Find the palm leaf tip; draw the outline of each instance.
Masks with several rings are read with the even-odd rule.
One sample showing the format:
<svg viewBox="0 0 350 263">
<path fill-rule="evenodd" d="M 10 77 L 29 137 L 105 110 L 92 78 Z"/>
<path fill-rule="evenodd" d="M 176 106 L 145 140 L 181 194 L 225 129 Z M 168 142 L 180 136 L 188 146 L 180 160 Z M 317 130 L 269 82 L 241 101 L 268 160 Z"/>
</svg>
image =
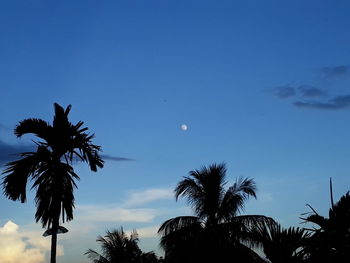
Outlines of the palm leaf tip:
<svg viewBox="0 0 350 263">
<path fill-rule="evenodd" d="M 54 106 L 54 110 L 56 115 L 65 114 L 65 112 L 64 108 L 57 103 L 55 101 Z"/>
<path fill-rule="evenodd" d="M 241 191 L 242 192 L 248 196 L 252 196 L 255 198 L 256 198 L 256 194 L 257 188 L 255 181 L 251 178 L 247 178 L 239 177 L 234 185 L 236 187 L 237 191 Z"/>
</svg>

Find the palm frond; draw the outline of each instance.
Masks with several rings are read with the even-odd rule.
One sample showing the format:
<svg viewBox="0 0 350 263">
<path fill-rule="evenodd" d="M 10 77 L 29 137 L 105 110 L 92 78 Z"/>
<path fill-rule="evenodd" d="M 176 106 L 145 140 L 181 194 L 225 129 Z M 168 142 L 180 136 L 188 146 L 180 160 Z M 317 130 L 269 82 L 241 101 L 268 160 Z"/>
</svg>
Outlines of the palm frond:
<svg viewBox="0 0 350 263">
<path fill-rule="evenodd" d="M 197 184 L 195 180 L 191 178 L 185 176 L 184 180 L 180 181 L 175 189 L 175 197 L 177 201 L 180 196 L 182 197 L 186 197 L 187 201 L 187 203 L 191 205 L 197 215 L 200 214 L 203 209 L 204 204 L 205 200 L 205 194 L 201 186 Z"/>
<path fill-rule="evenodd" d="M 259 242 L 256 242 L 256 239 L 253 238 L 252 231 L 258 231 L 267 227 L 268 228 L 273 226 L 277 223 L 271 218 L 266 216 L 260 215 L 242 215 L 233 217 L 230 221 L 220 224 L 220 226 L 225 232 L 232 233 L 232 237 L 238 241 L 245 243 L 251 246 L 259 246 Z"/>
<path fill-rule="evenodd" d="M 28 152 L 20 154 L 23 158 L 18 160 L 7 163 L 4 172 L 5 176 L 2 183 L 3 188 L 3 192 L 6 197 L 14 201 L 19 200 L 23 203 L 26 201 L 26 187 L 28 178 L 35 175 L 42 165 L 40 160 L 39 153 L 31 152 Z"/>
<path fill-rule="evenodd" d="M 83 132 L 88 129 L 87 127 L 80 129 L 80 126 L 84 123 L 79 121 L 77 125 L 72 125 L 69 133 L 70 135 L 69 137 L 70 139 L 67 144 L 66 149 L 67 156 L 71 162 L 75 156 L 81 161 L 88 163 L 92 171 L 97 171 L 97 168 L 102 168 L 104 162 L 99 155 L 99 151 L 101 151 L 101 147 L 97 145 L 92 144 L 92 139 L 94 138 L 94 134 L 91 135 Z"/>
<path fill-rule="evenodd" d="M 248 198 L 252 196 L 256 198 L 256 187 L 255 183 L 253 179 L 245 178 L 239 178 L 224 194 L 218 210 L 218 218 L 221 220 L 228 221 L 235 216 L 244 210 L 245 204 Z"/>
<path fill-rule="evenodd" d="M 226 184 L 225 177 L 226 169 L 225 164 L 214 164 L 207 167 L 203 167 L 199 170 L 194 170 L 189 172 L 189 176 L 180 181 L 175 190 L 175 194 L 176 200 L 180 197 L 186 197 L 188 203 L 194 208 L 195 214 L 202 218 L 209 218 L 214 221 L 215 221 L 217 210 L 222 199 L 224 194 L 224 185 Z"/>
<path fill-rule="evenodd" d="M 184 224 L 180 227 L 178 227 L 176 231 L 172 229 L 168 229 L 168 231 L 163 230 L 162 232 L 160 228 L 160 230 L 157 232 L 162 234 L 160 243 L 160 247 L 162 247 L 167 254 L 178 253 L 175 251 L 181 250 L 185 247 L 185 250 L 189 249 L 193 246 L 196 246 L 198 242 L 201 238 L 203 233 L 203 227 L 200 222 L 192 223 L 188 222 L 188 224 Z"/>
<path fill-rule="evenodd" d="M 279 224 L 275 223 L 270 225 L 262 225 L 257 228 L 255 228 L 250 231 L 251 237 L 254 242 L 250 242 L 263 248 L 267 258 L 273 262 L 301 262 L 301 260 L 305 254 L 302 248 L 306 243 L 310 235 L 308 232 L 303 229 L 298 228 L 290 227 L 286 229 Z"/>
<path fill-rule="evenodd" d="M 187 227 L 195 225 L 198 226 L 202 227 L 202 224 L 199 218 L 194 216 L 180 216 L 165 221 L 160 227 L 157 234 L 161 234 L 163 236 L 169 235 L 169 234 L 180 230 Z"/>
<path fill-rule="evenodd" d="M 320 215 L 316 214 L 313 214 L 305 218 L 301 218 L 306 224 L 306 222 L 316 224 L 322 228 L 323 229 L 327 229 L 329 224 L 329 219 L 326 218 Z"/>
<path fill-rule="evenodd" d="M 272 218 L 267 216 L 261 215 L 240 215 L 231 219 L 231 222 L 234 223 L 238 223 L 245 226 L 246 227 L 250 228 L 254 228 L 262 226 L 272 226 L 276 224 L 275 220 Z"/>
<path fill-rule="evenodd" d="M 245 203 L 245 196 L 239 193 L 238 194 L 236 190 L 234 187 L 230 187 L 225 193 L 220 204 L 218 211 L 218 218 L 225 221 L 228 221 L 242 210 L 243 210 Z"/>
<path fill-rule="evenodd" d="M 329 218 L 339 218 L 339 219 L 343 217 L 345 219 L 350 219 L 350 194 L 348 191 L 347 193 L 343 195 L 340 199 L 329 211 Z"/>
<path fill-rule="evenodd" d="M 49 143 L 52 136 L 51 131 L 52 133 L 52 127 L 45 121 L 41 119 L 33 118 L 29 118 L 31 119 L 26 119 L 20 122 L 16 127 L 14 131 L 15 135 L 18 137 L 24 136 L 22 135 L 27 134 L 33 134 Z"/>
<path fill-rule="evenodd" d="M 232 187 L 236 190 L 234 191 L 238 193 L 242 193 L 242 195 L 244 195 L 248 197 L 251 196 L 255 198 L 256 198 L 256 192 L 257 188 L 255 183 L 253 179 L 249 178 L 245 178 L 239 177 L 236 181 Z"/>
<path fill-rule="evenodd" d="M 87 252 L 84 253 L 84 255 L 87 255 L 89 259 L 91 259 L 93 263 L 112 263 L 100 254 L 94 250 L 90 249 L 88 249 Z"/>
<path fill-rule="evenodd" d="M 37 223 L 40 219 L 44 227 L 50 227 L 54 219 L 62 212 L 62 222 L 73 220 L 74 196 L 74 189 L 77 188 L 76 184 L 73 179 L 80 179 L 74 172 L 73 168 L 65 163 L 61 163 L 53 167 L 50 167 L 38 176 L 35 179 L 32 188 L 37 188 L 35 200 L 37 206 L 37 210 L 35 216 Z M 52 173 L 58 173 L 60 177 L 52 177 Z"/>
</svg>

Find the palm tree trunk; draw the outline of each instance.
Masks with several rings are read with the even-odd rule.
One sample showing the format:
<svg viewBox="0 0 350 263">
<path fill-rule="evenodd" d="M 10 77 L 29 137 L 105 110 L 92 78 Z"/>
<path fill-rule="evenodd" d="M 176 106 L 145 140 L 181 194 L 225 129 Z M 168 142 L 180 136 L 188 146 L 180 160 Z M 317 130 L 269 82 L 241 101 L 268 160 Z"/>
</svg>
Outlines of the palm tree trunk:
<svg viewBox="0 0 350 263">
<path fill-rule="evenodd" d="M 53 222 L 52 229 L 53 230 L 51 242 L 51 256 L 50 263 L 56 263 L 56 258 L 57 240 L 57 232 L 59 224 L 59 220 L 58 219 Z"/>
<path fill-rule="evenodd" d="M 60 213 L 61 205 L 59 195 L 60 197 L 59 188 L 60 190 L 60 185 L 56 175 L 53 179 L 53 187 L 52 200 L 54 211 L 52 225 L 52 229 L 51 250 L 51 256 L 50 263 L 56 263 L 56 259 L 57 241 L 57 235 L 59 224 Z M 57 163 L 59 163 L 59 159 L 57 157 Z"/>
</svg>

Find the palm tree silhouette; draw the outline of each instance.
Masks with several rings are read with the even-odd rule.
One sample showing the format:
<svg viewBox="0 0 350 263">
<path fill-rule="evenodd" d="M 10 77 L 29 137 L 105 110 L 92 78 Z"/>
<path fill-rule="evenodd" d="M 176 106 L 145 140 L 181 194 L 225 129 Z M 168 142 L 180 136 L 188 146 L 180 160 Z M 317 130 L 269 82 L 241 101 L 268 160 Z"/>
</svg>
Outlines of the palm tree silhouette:
<svg viewBox="0 0 350 263">
<path fill-rule="evenodd" d="M 192 207 L 196 216 L 181 216 L 167 220 L 161 226 L 158 231 L 162 236 L 161 241 L 161 245 L 165 252 L 165 258 L 172 262 L 199 262 L 203 260 L 210 262 L 226 262 L 227 259 L 233 257 L 239 262 L 238 258 L 246 257 L 243 262 L 258 261 L 259 257 L 254 252 L 244 245 L 241 241 L 249 242 L 249 230 L 259 225 L 274 223 L 273 219 L 260 215 L 240 215 L 249 197 L 256 197 L 256 185 L 252 179 L 244 178 L 240 178 L 231 186 L 226 191 L 225 186 L 228 182 L 225 180 L 226 172 L 225 164 L 214 164 L 207 167 L 203 167 L 199 170 L 191 171 L 187 177 L 180 181 L 175 189 L 175 196 L 177 201 L 179 197 L 186 197 L 188 202 Z"/>
<path fill-rule="evenodd" d="M 99 253 L 94 250 L 90 249 L 85 253 L 92 262 L 97 263 L 113 263 L 117 262 L 124 263 L 154 263 L 158 262 L 158 259 L 154 252 L 143 253 L 138 245 L 138 241 L 139 241 L 137 232 L 134 230 L 128 238 L 122 227 L 118 230 L 108 231 L 104 237 L 100 236 L 95 240 L 101 244 L 102 254 Z"/>
<path fill-rule="evenodd" d="M 40 139 L 34 142 L 37 147 L 36 152 L 24 152 L 19 155 L 23 158 L 7 163 L 4 172 L 5 176 L 2 183 L 5 196 L 14 201 L 19 200 L 23 203 L 26 201 L 26 187 L 29 179 L 33 181 L 32 188 L 36 190 L 35 202 L 37 207 L 35 215 L 36 222 L 41 221 L 43 227 L 48 229 L 44 235 L 52 235 L 51 244 L 51 263 L 56 263 L 57 234 L 68 230 L 58 225 L 61 215 L 63 222 L 73 220 L 74 196 L 74 188 L 77 188 L 76 182 L 80 178 L 74 171 L 72 165 L 74 161 L 80 161 L 88 163 L 92 171 L 97 171 L 97 168 L 103 168 L 103 161 L 99 155 L 100 147 L 91 143 L 91 141 L 94 136 L 85 132 L 89 129 L 82 127 L 84 123 L 81 121 L 75 124 L 68 121 L 68 115 L 71 109 L 71 104 L 65 109 L 55 102 L 54 107 L 55 113 L 52 125 L 41 119 L 32 118 L 23 120 L 15 128 L 14 133 L 18 138 L 26 134 L 33 134 Z"/>
<path fill-rule="evenodd" d="M 272 263 L 278 263 L 282 262 L 287 263 L 299 263 L 304 262 L 305 254 L 303 247 L 307 241 L 309 237 L 309 233 L 303 229 L 291 227 L 284 229 L 281 225 L 276 223 L 277 224 L 262 225 L 258 226 L 251 231 L 252 239 L 255 240 L 258 247 L 262 247 L 267 259 Z"/>
<path fill-rule="evenodd" d="M 310 215 L 303 219 L 305 223 L 312 223 L 319 226 L 309 230 L 313 232 L 313 233 L 306 245 L 305 250 L 309 255 L 309 262 L 337 262 L 341 263 L 350 262 L 350 196 L 349 192 L 340 198 L 340 200 L 334 205 L 332 201 L 332 206 L 329 210 L 329 217 L 327 218 L 320 215 L 308 204 L 312 211 Z"/>
</svg>

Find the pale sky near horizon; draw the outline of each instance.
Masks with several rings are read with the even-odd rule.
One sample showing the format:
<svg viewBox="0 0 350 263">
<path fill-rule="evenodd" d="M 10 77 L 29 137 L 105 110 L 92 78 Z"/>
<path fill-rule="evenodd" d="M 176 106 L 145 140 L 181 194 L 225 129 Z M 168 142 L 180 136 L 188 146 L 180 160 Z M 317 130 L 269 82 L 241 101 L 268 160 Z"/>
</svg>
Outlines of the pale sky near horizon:
<svg viewBox="0 0 350 263">
<path fill-rule="evenodd" d="M 344 0 L 252 1 L 154 1 L 55 1 L 0 1 L 0 85 L 1 93 L 0 116 L 0 166 L 9 160 L 8 153 L 27 149 L 32 144 L 28 136 L 17 140 L 12 131 L 18 122 L 26 118 L 34 117 L 52 121 L 54 102 L 73 106 L 70 116 L 72 123 L 82 120 L 96 136 L 94 142 L 102 146 L 104 156 L 127 158 L 121 161 L 106 160 L 105 167 L 96 173 L 91 173 L 83 163 L 75 166 L 81 178 L 76 191 L 76 208 L 73 221 L 64 225 L 70 230 L 67 234 L 59 236 L 60 254 L 57 263 L 77 263 L 90 262 L 83 253 L 89 248 L 99 249 L 95 238 L 114 228 L 135 229 L 139 232 L 143 251 L 159 250 L 155 232 L 163 221 L 172 217 L 191 214 L 191 210 L 182 199 L 176 203 L 172 191 L 177 182 L 191 170 L 215 163 L 226 162 L 228 170 L 227 178 L 231 183 L 239 176 L 254 178 L 258 187 L 258 200 L 249 200 L 245 213 L 271 216 L 286 226 L 300 226 L 300 215 L 308 211 L 307 202 L 326 217 L 329 206 L 329 177 L 333 178 L 335 200 L 347 192 L 350 185 L 350 34 L 350 2 Z M 48 254 L 48 239 L 38 237 L 45 231 L 34 221 L 35 207 L 32 192 L 26 204 L 10 201 L 0 196 L 0 262 L 3 248 L 12 247 L 19 263 L 24 258 L 41 263 Z M 183 124 L 187 125 L 187 130 L 180 129 Z"/>
</svg>

